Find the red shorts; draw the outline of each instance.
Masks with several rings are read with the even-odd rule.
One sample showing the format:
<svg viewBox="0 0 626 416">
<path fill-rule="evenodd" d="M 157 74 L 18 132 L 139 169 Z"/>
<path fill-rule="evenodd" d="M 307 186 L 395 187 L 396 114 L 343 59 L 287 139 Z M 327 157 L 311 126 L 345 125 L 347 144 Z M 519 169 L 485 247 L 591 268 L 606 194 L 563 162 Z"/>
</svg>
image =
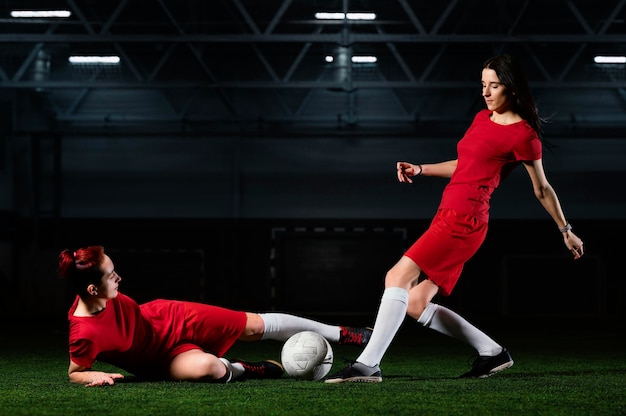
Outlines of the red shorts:
<svg viewBox="0 0 626 416">
<path fill-rule="evenodd" d="M 232 310 L 216 306 L 199 303 L 164 300 L 155 300 L 142 305 L 142 314 L 150 320 L 157 333 L 166 343 L 165 347 L 168 351 L 169 361 L 179 354 L 194 349 L 201 349 L 219 357 L 223 356 L 238 339 L 244 331 L 247 321 L 246 312 Z"/>
<path fill-rule="evenodd" d="M 182 344 L 175 348 L 171 355 L 173 356 L 198 347 L 219 357 L 223 356 L 239 338 L 244 331 L 247 320 L 246 313 L 241 311 L 235 311 L 215 306 L 198 303 L 189 302 L 185 302 L 185 340 L 189 343 Z"/>
<path fill-rule="evenodd" d="M 433 281 L 439 288 L 439 293 L 445 296 L 449 296 L 458 280 L 464 265 L 477 251 L 486 237 L 488 223 L 479 220 L 466 214 L 459 213 L 451 209 L 439 209 L 433 219 L 430 226 L 418 240 L 406 251 L 405 255 L 413 260 L 425 274 L 429 280 Z"/>
</svg>

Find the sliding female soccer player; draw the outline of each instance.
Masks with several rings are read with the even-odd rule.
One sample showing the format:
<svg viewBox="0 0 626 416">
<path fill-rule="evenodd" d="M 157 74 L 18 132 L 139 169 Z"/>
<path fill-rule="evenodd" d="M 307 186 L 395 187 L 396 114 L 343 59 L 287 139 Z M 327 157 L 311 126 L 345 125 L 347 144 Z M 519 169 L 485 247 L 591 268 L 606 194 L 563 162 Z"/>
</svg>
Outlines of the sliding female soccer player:
<svg viewBox="0 0 626 416">
<path fill-rule="evenodd" d="M 281 378 L 284 371 L 281 364 L 272 360 L 255 362 L 226 360 L 223 356 L 236 341 L 276 340 L 284 341 L 296 333 L 307 330 L 317 332 L 329 341 L 350 345 L 366 345 L 371 334 L 371 329 L 329 325 L 293 315 L 277 313 L 256 313 L 237 311 L 200 303 L 160 299 L 139 305 L 131 298 L 118 291 L 121 278 L 115 270 L 114 263 L 101 246 L 90 246 L 73 251 L 64 249 L 59 256 L 58 275 L 67 280 L 76 293 L 76 298 L 68 313 L 69 325 L 69 350 L 70 360 L 68 372 L 70 381 L 88 386 L 114 385 L 115 381 L 123 378 L 123 374 L 98 371 L 92 367 L 97 360 L 114 365 L 140 378 L 216 382 L 228 382 L 236 379 L 255 378 Z M 146 285 L 150 285 L 150 276 L 145 276 Z"/>
</svg>

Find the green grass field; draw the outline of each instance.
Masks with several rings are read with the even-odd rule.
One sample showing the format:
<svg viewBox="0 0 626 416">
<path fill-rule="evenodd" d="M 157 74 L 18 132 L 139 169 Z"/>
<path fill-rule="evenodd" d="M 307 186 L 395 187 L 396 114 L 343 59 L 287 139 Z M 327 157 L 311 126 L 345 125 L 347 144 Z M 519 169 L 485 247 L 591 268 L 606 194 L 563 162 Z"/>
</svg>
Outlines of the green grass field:
<svg viewBox="0 0 626 416">
<path fill-rule="evenodd" d="M 38 338 L 5 332 L 0 348 L 0 414 L 7 415 L 352 415 L 626 415 L 626 340 L 623 329 L 595 332 L 586 323 L 577 330 L 515 330 L 509 327 L 505 334 L 490 331 L 509 348 L 515 361 L 513 367 L 495 376 L 480 380 L 457 379 L 458 375 L 467 370 L 472 359 L 472 351 L 452 340 L 406 323 L 382 363 L 383 383 L 369 384 L 328 384 L 284 378 L 279 380 L 247 380 L 224 385 L 181 382 L 138 382 L 131 376 L 112 387 L 88 388 L 68 383 L 67 374 L 66 334 L 47 332 Z M 227 356 L 254 360 L 279 357 L 281 344 L 274 341 L 237 344 Z M 344 366 L 342 358 L 355 359 L 360 348 L 334 345 L 335 358 L 334 371 Z M 104 364 L 96 364 L 98 369 L 119 371 Z"/>
</svg>

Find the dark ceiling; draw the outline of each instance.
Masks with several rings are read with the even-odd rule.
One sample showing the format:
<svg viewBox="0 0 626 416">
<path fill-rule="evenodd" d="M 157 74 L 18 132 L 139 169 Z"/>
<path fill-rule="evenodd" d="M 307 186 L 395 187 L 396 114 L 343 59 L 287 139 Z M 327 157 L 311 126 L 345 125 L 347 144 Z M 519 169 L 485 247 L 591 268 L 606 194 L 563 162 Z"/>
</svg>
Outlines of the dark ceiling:
<svg viewBox="0 0 626 416">
<path fill-rule="evenodd" d="M 466 124 L 481 105 L 479 76 L 482 63 L 490 56 L 502 52 L 513 54 L 524 62 L 541 114 L 553 120 L 547 127 L 555 135 L 585 134 L 623 135 L 626 130 L 626 63 L 601 66 L 592 62 L 595 54 L 626 55 L 626 0 L 437 0 L 336 1 L 328 0 L 152 0 L 102 1 L 90 0 L 44 1 L 4 0 L 0 10 L 0 83 L 4 128 L 18 133 L 53 129 L 68 134 L 81 131 L 119 128 L 142 135 L 182 131 L 203 134 L 309 134 L 347 132 L 404 135 L 419 132 L 436 136 Z M 350 23 L 314 20 L 316 11 L 375 12 L 378 18 L 372 22 Z M 11 19 L 10 10 L 40 9 L 70 9 L 70 19 Z M 120 55 L 121 65 L 113 67 L 68 64 L 70 54 Z M 376 55 L 376 64 L 346 65 L 325 62 L 325 56 L 336 54 L 340 47 L 354 55 Z"/>
</svg>

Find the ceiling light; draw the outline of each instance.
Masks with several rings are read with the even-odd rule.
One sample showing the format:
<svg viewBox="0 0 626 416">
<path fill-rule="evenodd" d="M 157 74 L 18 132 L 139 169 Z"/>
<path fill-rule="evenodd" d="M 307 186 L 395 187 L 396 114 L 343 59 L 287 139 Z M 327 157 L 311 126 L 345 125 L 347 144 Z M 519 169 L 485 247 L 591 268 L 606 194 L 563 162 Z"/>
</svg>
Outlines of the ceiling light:
<svg viewBox="0 0 626 416">
<path fill-rule="evenodd" d="M 352 58 L 351 59 L 353 63 L 376 63 L 378 59 L 374 56 L 352 56 Z"/>
<path fill-rule="evenodd" d="M 626 56 L 595 56 L 594 58 L 594 62 L 596 63 L 605 64 L 621 64 L 626 63 Z"/>
<path fill-rule="evenodd" d="M 71 12 L 67 10 L 14 10 L 10 12 L 11 17 L 18 18 L 66 18 L 71 16 Z"/>
<path fill-rule="evenodd" d="M 315 18 L 319 20 L 342 20 L 346 17 L 344 13 L 339 13 L 321 12 L 317 12 L 319 13 L 315 13 Z"/>
<path fill-rule="evenodd" d="M 116 65 L 120 63 L 120 59 L 119 56 L 70 56 L 68 60 L 72 64 L 101 64 Z"/>
<path fill-rule="evenodd" d="M 375 20 L 376 18 L 376 14 L 374 13 L 347 13 L 345 17 L 349 20 Z"/>
<path fill-rule="evenodd" d="M 317 12 L 314 17 L 318 20 L 345 20 L 343 19 L 352 20 L 376 20 L 376 13 L 359 13 L 351 12 L 347 13 L 335 12 Z"/>
<path fill-rule="evenodd" d="M 351 62 L 359 64 L 364 63 L 376 63 L 378 59 L 374 56 L 352 56 L 351 58 Z M 329 55 L 325 56 L 325 58 L 326 63 L 330 63 L 334 62 L 334 58 L 332 55 Z"/>
</svg>

